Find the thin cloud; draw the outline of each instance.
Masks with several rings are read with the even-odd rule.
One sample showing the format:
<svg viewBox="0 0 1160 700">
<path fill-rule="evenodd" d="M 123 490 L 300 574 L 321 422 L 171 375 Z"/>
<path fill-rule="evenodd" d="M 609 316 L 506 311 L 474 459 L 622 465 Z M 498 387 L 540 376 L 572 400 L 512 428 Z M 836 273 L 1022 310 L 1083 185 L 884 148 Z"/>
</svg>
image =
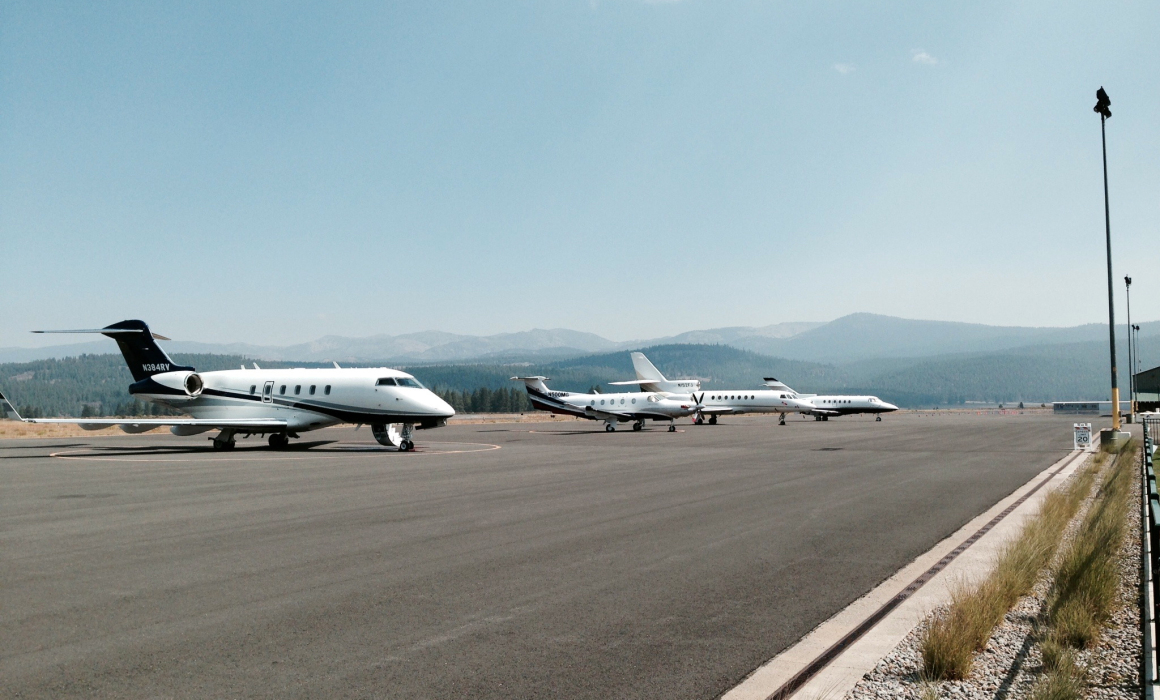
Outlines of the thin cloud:
<svg viewBox="0 0 1160 700">
<path fill-rule="evenodd" d="M 833 65 L 834 70 L 843 75 L 848 75 L 856 70 L 856 66 L 852 64 L 844 63 L 837 63 Z"/>
<path fill-rule="evenodd" d="M 912 60 L 917 63 L 934 66 L 939 63 L 938 59 L 922 49 L 912 49 Z"/>
</svg>

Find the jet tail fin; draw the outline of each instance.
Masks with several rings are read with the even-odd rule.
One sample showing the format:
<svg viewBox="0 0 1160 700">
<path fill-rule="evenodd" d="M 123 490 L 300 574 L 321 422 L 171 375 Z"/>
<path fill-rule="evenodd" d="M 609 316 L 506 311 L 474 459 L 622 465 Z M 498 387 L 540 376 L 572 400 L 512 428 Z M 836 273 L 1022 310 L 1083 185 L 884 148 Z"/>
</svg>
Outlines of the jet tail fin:
<svg viewBox="0 0 1160 700">
<path fill-rule="evenodd" d="M 24 420 L 18 413 L 14 407 L 6 397 L 0 392 L 0 412 L 5 418 L 24 422 Z"/>
<path fill-rule="evenodd" d="M 36 333 L 93 333 L 105 335 L 116 341 L 135 381 L 140 381 L 156 374 L 179 370 L 194 371 L 193 367 L 179 366 L 156 344 L 155 339 L 170 340 L 163 336 L 152 333 L 144 322 L 139 320 L 125 320 L 100 329 L 32 331 Z"/>
<path fill-rule="evenodd" d="M 550 378 L 543 376 L 527 376 L 525 377 L 511 377 L 511 380 L 516 381 L 523 381 L 527 389 L 531 390 L 532 389 L 545 393 L 550 392 L 545 382 Z"/>
<path fill-rule="evenodd" d="M 639 352 L 632 352 L 631 357 L 638 380 L 658 381 L 662 382 L 667 381 L 663 374 L 651 363 L 643 353 Z"/>
</svg>

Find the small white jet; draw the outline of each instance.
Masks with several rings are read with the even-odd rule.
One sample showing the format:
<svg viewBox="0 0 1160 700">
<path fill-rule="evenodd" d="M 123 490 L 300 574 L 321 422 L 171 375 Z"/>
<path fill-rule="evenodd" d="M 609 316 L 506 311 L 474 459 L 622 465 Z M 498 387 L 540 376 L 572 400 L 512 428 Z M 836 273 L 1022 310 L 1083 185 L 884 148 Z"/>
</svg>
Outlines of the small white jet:
<svg viewBox="0 0 1160 700">
<path fill-rule="evenodd" d="M 719 415 L 734 415 L 750 413 L 780 413 L 780 423 L 784 424 L 786 413 L 808 413 L 816 409 L 813 403 L 800 397 L 783 385 L 779 388 L 768 384 L 771 389 L 761 390 L 748 389 L 732 390 L 705 390 L 698 402 L 701 406 L 696 413 L 695 424 L 700 425 L 707 421 L 714 426 Z M 631 356 L 637 379 L 612 384 L 638 384 L 647 390 L 677 394 L 690 391 L 690 387 L 700 388 L 700 381 L 693 379 L 668 380 L 641 352 L 632 352 Z"/>
<path fill-rule="evenodd" d="M 644 392 L 593 394 L 556 391 L 549 389 L 545 382 L 548 378 L 543 376 L 511 377 L 515 381 L 523 381 L 531 403 L 535 408 L 554 413 L 604 421 L 606 432 L 615 431 L 619 422 L 633 422 L 633 430 L 638 431 L 643 428 L 646 420 L 669 422 L 669 432 L 676 432 L 675 418 L 694 414 L 700 407 L 695 395 L 686 395 L 671 397 L 659 392 Z"/>
<path fill-rule="evenodd" d="M 881 414 L 899 410 L 897 406 L 883 401 L 875 396 L 841 395 L 819 395 L 803 394 L 802 397 L 807 399 L 815 406 L 815 410 L 808 412 L 818 421 L 827 421 L 829 417 L 865 413 L 876 414 L 876 420 L 881 422 Z M 773 378 L 766 378 L 767 386 L 783 388 L 792 392 L 787 386 Z"/>
<path fill-rule="evenodd" d="M 71 423 L 92 431 L 117 424 L 126 433 L 138 433 L 166 425 L 174 435 L 187 436 L 218 429 L 212 440 L 214 449 L 234 449 L 236 435 L 269 435 L 270 448 L 283 448 L 300 433 L 342 423 L 369 424 L 378 443 L 405 451 L 414 450 L 413 429 L 442 427 L 456 411 L 406 372 L 384 368 L 355 368 L 295 369 L 263 370 L 259 368 L 203 372 L 174 363 L 154 341 L 169 339 L 152 333 L 142 320 L 126 320 L 99 330 L 34 331 L 40 333 L 98 333 L 116 340 L 134 379 L 128 392 L 137 398 L 182 411 L 191 417 L 143 418 L 22 419 L 7 399 L 0 395 L 0 408 L 7 417 L 31 423 Z"/>
</svg>

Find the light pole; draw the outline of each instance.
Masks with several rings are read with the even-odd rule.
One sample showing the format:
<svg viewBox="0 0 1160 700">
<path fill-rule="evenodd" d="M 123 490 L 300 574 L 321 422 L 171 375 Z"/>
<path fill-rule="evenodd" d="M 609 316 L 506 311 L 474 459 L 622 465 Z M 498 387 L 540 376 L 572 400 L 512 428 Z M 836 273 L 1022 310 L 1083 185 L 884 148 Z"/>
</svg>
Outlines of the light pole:
<svg viewBox="0 0 1160 700">
<path fill-rule="evenodd" d="M 1132 281 L 1131 276 L 1125 276 L 1127 307 L 1127 319 L 1129 335 L 1129 422 L 1134 422 L 1135 404 L 1135 364 L 1133 361 L 1133 342 L 1132 337 L 1133 329 L 1130 317 L 1130 288 Z"/>
<path fill-rule="evenodd" d="M 1110 106 L 1110 98 L 1101 86 L 1097 91 L 1097 103 L 1092 109 L 1101 115 L 1101 136 L 1103 155 L 1103 162 L 1106 238 L 1108 278 L 1109 318 L 1111 375 L 1112 427 L 1113 432 L 1119 432 L 1121 426 L 1119 404 L 1119 393 L 1117 377 L 1117 365 L 1115 345 L 1114 300 L 1112 262 L 1110 231 L 1110 211 L 1108 195 L 1108 184 L 1106 158 L 1106 132 L 1105 127 L 1106 119 L 1111 117 Z"/>
</svg>

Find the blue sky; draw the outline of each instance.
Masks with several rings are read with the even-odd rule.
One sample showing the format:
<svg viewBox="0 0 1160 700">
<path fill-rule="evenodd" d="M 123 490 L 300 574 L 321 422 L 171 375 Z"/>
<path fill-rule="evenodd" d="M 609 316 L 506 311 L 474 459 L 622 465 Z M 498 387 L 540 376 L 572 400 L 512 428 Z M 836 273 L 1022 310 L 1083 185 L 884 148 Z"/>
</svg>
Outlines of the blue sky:
<svg viewBox="0 0 1160 700">
<path fill-rule="evenodd" d="M 477 334 L 566 326 L 624 341 L 707 327 L 831 319 L 853 312 L 1014 325 L 1068 325 L 1107 320 L 1098 116 L 1090 110 L 1100 84 L 1113 100 L 1108 134 L 1116 279 L 1133 274 L 1133 320 L 1160 319 L 1160 41 L 1158 3 L 830 3 L 584 0 L 575 2 L 455 3 L 0 3 L 0 259 L 9 295 L 0 309 L 0 346 L 36 344 L 30 328 L 95 326 L 140 317 L 165 334 L 186 340 L 290 343 L 330 334 L 365 335 L 434 329 Z"/>
</svg>

